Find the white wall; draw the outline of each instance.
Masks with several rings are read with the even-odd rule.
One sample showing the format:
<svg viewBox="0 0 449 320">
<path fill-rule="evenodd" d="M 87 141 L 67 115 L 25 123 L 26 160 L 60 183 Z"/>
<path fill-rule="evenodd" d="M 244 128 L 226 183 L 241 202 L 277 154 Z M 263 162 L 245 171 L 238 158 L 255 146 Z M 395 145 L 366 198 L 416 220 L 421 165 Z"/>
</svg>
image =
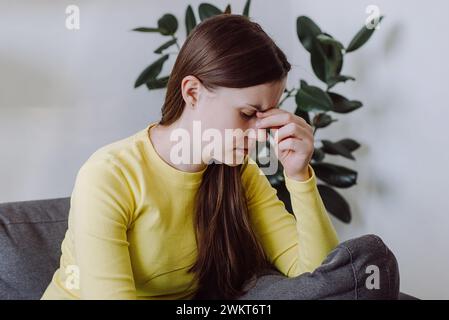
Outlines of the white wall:
<svg viewBox="0 0 449 320">
<path fill-rule="evenodd" d="M 422 298 L 449 298 L 449 259 L 447 244 L 449 240 L 449 213 L 447 200 L 448 127 L 449 111 L 446 94 L 448 82 L 449 66 L 445 58 L 449 49 L 444 30 L 449 28 L 445 14 L 449 9 L 448 2 L 438 1 L 431 5 L 406 1 L 300 1 L 280 1 L 275 9 L 272 1 L 253 1 L 252 15 L 285 51 L 294 67 L 290 75 L 289 84 L 295 85 L 300 77 L 319 85 L 311 70 L 308 55 L 296 39 L 295 22 L 298 15 L 308 15 L 326 31 L 346 44 L 366 20 L 366 5 L 376 4 L 386 16 L 381 28 L 365 46 L 347 57 L 342 73 L 356 76 L 357 82 L 337 85 L 335 91 L 364 102 L 364 107 L 356 112 L 338 117 L 340 121 L 317 134 L 317 139 L 355 138 L 364 145 L 356 154 L 356 163 L 333 157 L 334 162 L 354 167 L 359 173 L 358 186 L 341 191 L 351 204 L 353 211 L 353 222 L 346 225 L 334 220 L 342 241 L 368 232 L 379 234 L 396 254 L 400 265 L 402 290 Z M 62 197 L 70 195 L 77 170 L 89 155 L 100 146 L 129 135 L 158 119 L 164 96 L 164 91 L 148 92 L 145 88 L 133 89 L 133 84 L 140 71 L 156 58 L 152 51 L 164 40 L 162 36 L 128 31 L 137 26 L 152 26 L 163 13 L 170 12 L 181 18 L 188 3 L 196 6 L 202 1 L 24 1 L 10 1 L 0 0 L 0 41 L 0 202 Z M 70 4 L 79 5 L 81 12 L 81 30 L 71 32 L 65 28 L 65 7 Z M 209 1 L 223 8 L 229 2 L 238 13 L 242 11 L 244 1 Z M 183 18 L 181 21 L 181 42 L 185 36 Z M 169 73 L 170 63 L 162 73 Z M 287 108 L 294 108 L 291 100 Z"/>
<path fill-rule="evenodd" d="M 356 76 L 357 82 L 335 86 L 335 91 L 341 92 L 349 97 L 363 101 L 365 105 L 362 109 L 343 117 L 329 129 L 318 134 L 317 138 L 336 139 L 342 137 L 352 137 L 358 139 L 364 147 L 355 153 L 357 160 L 354 166 L 359 172 L 358 186 L 342 192 L 352 204 L 354 220 L 350 225 L 336 223 L 340 236 L 344 239 L 367 233 L 378 233 L 397 255 L 401 271 L 402 289 L 423 298 L 449 298 L 449 277 L 446 272 L 449 266 L 449 205 L 447 201 L 447 190 L 449 154 L 449 130 L 447 124 L 449 113 L 447 93 L 449 66 L 447 59 L 449 44 L 444 38 L 444 32 L 449 26 L 445 14 L 449 9 L 448 2 L 437 1 L 426 4 L 416 1 L 383 1 L 368 2 L 354 1 L 295 1 L 292 11 L 296 14 L 305 14 L 319 21 L 319 25 L 347 45 L 361 22 L 366 19 L 365 7 L 370 4 L 376 4 L 386 16 L 381 27 L 364 47 L 348 55 L 342 73 Z M 300 47 L 297 54 L 298 64 L 310 68 L 303 51 Z M 341 160 L 342 165 L 351 162 Z"/>
</svg>

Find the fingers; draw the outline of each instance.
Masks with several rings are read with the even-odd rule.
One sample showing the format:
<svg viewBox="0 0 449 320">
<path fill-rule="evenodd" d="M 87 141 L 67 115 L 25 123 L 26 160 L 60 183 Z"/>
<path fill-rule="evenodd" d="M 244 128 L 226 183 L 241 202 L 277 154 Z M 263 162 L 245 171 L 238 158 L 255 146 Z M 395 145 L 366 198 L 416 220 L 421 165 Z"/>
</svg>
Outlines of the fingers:
<svg viewBox="0 0 449 320">
<path fill-rule="evenodd" d="M 278 129 L 277 137 L 278 141 L 282 141 L 284 139 L 288 137 L 295 137 L 301 140 L 306 139 L 313 139 L 313 133 L 310 131 L 294 122 L 292 122 Z"/>
<path fill-rule="evenodd" d="M 283 151 L 290 150 L 297 151 L 298 147 L 298 145 L 297 140 L 296 142 L 294 138 L 286 138 L 288 139 L 281 140 L 278 145 L 278 147 L 279 151 Z"/>
<path fill-rule="evenodd" d="M 256 127 L 261 129 L 264 128 L 271 128 L 275 127 L 277 128 L 285 125 L 292 121 L 292 118 L 290 114 L 285 112 L 278 112 L 268 116 L 267 116 L 263 118 L 259 118 L 256 122 Z"/>
<path fill-rule="evenodd" d="M 260 129 L 267 128 L 274 128 L 276 129 L 281 127 L 290 123 L 296 123 L 301 126 L 310 131 L 310 132 L 314 132 L 312 128 L 304 119 L 289 112 L 281 109 L 271 109 L 263 113 L 257 112 L 258 118 L 256 122 L 256 127 Z"/>
<path fill-rule="evenodd" d="M 300 140 L 296 138 L 290 137 L 281 141 L 277 144 L 277 148 L 280 152 L 284 152 L 290 150 L 297 152 L 295 151 L 313 150 L 313 144 L 308 140 Z"/>
<path fill-rule="evenodd" d="M 277 108 L 273 108 L 271 109 L 263 112 L 257 111 L 256 116 L 259 118 L 263 118 L 269 116 L 278 112 L 279 111 L 284 111 L 281 109 Z"/>
</svg>

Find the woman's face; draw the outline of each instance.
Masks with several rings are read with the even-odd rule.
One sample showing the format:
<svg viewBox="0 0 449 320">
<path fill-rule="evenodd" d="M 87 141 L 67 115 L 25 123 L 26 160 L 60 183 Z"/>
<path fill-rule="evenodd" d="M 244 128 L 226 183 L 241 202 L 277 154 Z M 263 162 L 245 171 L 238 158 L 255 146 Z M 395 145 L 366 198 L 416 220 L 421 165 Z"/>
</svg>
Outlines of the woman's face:
<svg viewBox="0 0 449 320">
<path fill-rule="evenodd" d="M 256 114 L 257 110 L 263 112 L 273 108 L 277 108 L 281 97 L 285 89 L 286 83 L 286 78 L 280 81 L 244 88 L 229 88 L 221 87 L 211 91 L 207 90 L 200 82 L 190 84 L 197 86 L 196 95 L 189 100 L 195 106 L 184 110 L 190 113 L 188 116 L 191 120 L 199 121 L 201 125 L 201 130 L 208 137 L 214 137 L 202 143 L 204 149 L 206 145 L 211 146 L 213 140 L 213 154 L 211 158 L 232 166 L 242 163 L 244 155 L 251 152 L 255 146 L 257 140 L 264 140 L 266 137 L 265 132 L 257 131 L 255 124 L 257 119 Z M 213 131 L 221 134 L 221 140 L 215 139 L 215 136 L 211 134 Z"/>
</svg>

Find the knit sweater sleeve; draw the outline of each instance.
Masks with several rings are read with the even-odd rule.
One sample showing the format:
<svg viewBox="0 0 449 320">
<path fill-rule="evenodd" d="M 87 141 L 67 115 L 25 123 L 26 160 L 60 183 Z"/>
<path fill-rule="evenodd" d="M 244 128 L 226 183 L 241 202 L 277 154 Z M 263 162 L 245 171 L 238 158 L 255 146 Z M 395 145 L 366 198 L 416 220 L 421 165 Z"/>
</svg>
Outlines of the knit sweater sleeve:
<svg viewBox="0 0 449 320">
<path fill-rule="evenodd" d="M 267 178 L 254 160 L 248 157 L 248 164 L 242 172 L 242 179 L 246 191 L 251 223 L 269 259 L 280 272 L 287 276 L 292 277 L 311 271 L 318 267 L 331 250 L 336 247 L 339 241 L 337 235 L 320 196 L 317 186 L 315 173 L 312 167 L 308 165 L 309 177 L 306 181 L 300 181 L 289 178 L 284 171 L 285 182 L 291 198 L 293 215 L 287 211 L 283 202 L 278 198 L 276 189 L 272 187 Z"/>
</svg>

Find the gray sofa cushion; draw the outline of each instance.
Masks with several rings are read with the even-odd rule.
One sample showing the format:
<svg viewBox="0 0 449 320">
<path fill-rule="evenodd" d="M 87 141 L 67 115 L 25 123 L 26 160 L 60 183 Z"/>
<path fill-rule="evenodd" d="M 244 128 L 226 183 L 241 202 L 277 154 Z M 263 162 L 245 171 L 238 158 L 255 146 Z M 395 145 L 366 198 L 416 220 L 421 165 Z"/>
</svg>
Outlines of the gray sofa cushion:
<svg viewBox="0 0 449 320">
<path fill-rule="evenodd" d="M 4 203 L 0 205 L 0 299 L 39 299 L 45 290 L 58 266 L 61 253 L 60 247 L 68 225 L 68 215 L 70 203 L 70 197 L 63 198 L 29 201 Z"/>
<path fill-rule="evenodd" d="M 62 198 L 4 203 L 0 205 L 0 300 L 9 299 L 39 299 L 49 284 L 54 273 L 58 267 L 61 254 L 61 244 L 68 226 L 68 216 L 70 205 L 70 197 Z M 400 293 L 400 299 L 416 299 L 416 298 Z"/>
</svg>

